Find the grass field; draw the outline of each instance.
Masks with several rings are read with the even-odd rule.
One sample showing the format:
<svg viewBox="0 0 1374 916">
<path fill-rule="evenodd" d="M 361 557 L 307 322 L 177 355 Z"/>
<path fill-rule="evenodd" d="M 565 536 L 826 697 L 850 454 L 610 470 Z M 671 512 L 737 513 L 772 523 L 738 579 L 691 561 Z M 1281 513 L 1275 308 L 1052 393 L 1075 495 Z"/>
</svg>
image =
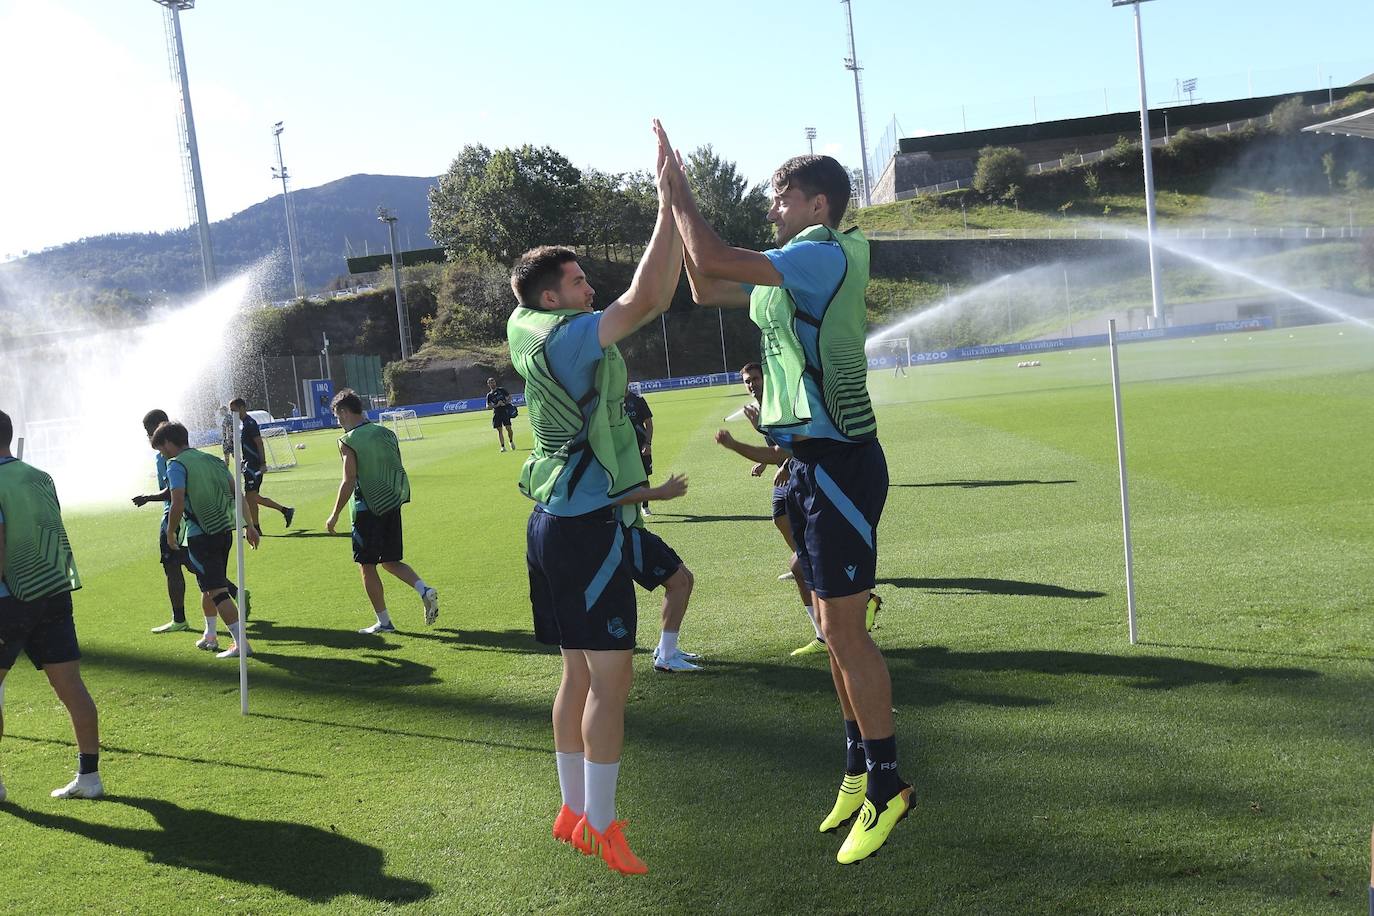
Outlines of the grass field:
<svg viewBox="0 0 1374 916">
<path fill-rule="evenodd" d="M 769 488 L 710 439 L 743 390 L 694 390 L 654 398 L 658 469 L 689 472 L 692 491 L 650 520 L 698 575 L 682 642 L 707 657 L 704 672 L 661 676 L 639 655 L 618 804 L 651 874 L 624 880 L 549 838 L 558 798 L 548 719 L 559 659 L 532 643 L 522 556 L 526 504 L 513 485 L 523 453 L 499 454 L 485 415 L 426 420 L 426 438 L 403 446 L 417 500 L 406 509 L 407 558 L 443 595 L 439 624 L 426 630 L 415 594 L 389 582 L 396 637 L 356 634 L 370 620 L 346 539 L 322 534 L 338 475 L 331 435 L 306 435 L 298 469 L 269 476 L 264 492 L 300 508 L 295 532 L 269 514 L 263 548 L 250 556 L 252 716 L 239 716 L 236 665 L 193 650 L 193 635 L 148 635 L 166 616 L 153 509 L 72 513 L 68 523 L 86 586 L 76 600 L 88 682 L 101 707 L 107 801 L 58 803 L 47 796 L 74 764 L 69 725 L 43 680 L 22 661 L 9 677 L 0 760 L 11 800 L 0 808 L 0 887 L 11 912 L 532 912 L 1347 913 L 1362 909 L 1374 799 L 1374 504 L 1368 478 L 1374 418 L 1374 336 L 1348 325 L 1125 346 L 1122 353 L 1142 644 L 1127 645 L 1116 460 L 1106 350 L 1044 354 L 1041 368 L 1016 370 L 1014 358 L 919 368 L 906 379 L 871 377 L 893 483 L 881 529 L 880 592 L 887 600 L 876 637 L 891 666 L 904 776 L 917 786 L 918 804 L 879 858 L 845 868 L 833 861 L 841 838 L 817 834 L 843 765 L 842 728 L 823 659 L 786 656 L 810 636 L 768 516 Z M 657 601 L 642 597 L 640 645 L 654 644 Z"/>
</svg>

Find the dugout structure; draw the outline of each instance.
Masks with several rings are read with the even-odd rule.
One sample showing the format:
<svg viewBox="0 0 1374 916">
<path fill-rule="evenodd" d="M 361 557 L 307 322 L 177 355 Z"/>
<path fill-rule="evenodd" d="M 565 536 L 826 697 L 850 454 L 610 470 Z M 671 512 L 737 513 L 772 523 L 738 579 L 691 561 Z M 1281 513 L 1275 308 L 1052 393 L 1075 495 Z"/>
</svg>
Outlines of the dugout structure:
<svg viewBox="0 0 1374 916">
<path fill-rule="evenodd" d="M 379 419 L 384 425 L 388 425 L 400 441 L 407 441 L 424 439 L 423 431 L 415 410 L 411 409 L 386 410 L 379 414 Z"/>
</svg>

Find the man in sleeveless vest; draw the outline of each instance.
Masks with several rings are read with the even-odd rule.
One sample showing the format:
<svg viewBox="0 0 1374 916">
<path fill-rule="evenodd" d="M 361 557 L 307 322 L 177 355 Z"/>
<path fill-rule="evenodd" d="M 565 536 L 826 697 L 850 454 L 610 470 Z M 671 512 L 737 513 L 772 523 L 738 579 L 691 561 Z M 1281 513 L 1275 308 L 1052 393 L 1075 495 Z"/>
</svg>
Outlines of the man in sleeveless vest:
<svg viewBox="0 0 1374 916">
<path fill-rule="evenodd" d="M 26 653 L 36 668 L 44 671 L 52 688 L 69 713 L 78 746 L 78 775 L 67 786 L 50 792 L 54 798 L 99 798 L 104 792 L 98 769 L 99 745 L 98 711 L 79 673 L 80 652 L 73 618 L 71 593 L 81 587 L 51 476 L 15 458 L 10 451 L 14 428 L 10 417 L 0 410 L 0 737 L 3 733 L 3 697 L 5 677 L 21 653 Z M 6 789 L 0 780 L 0 803 L 6 799 Z"/>
<path fill-rule="evenodd" d="M 433 625 L 439 613 L 438 593 L 404 562 L 401 507 L 410 500 L 410 488 L 395 434 L 383 425 L 367 421 L 360 397 L 351 389 L 344 388 L 335 394 L 330 406 L 345 432 L 338 442 L 344 471 L 333 511 L 326 522 L 326 529 L 332 534 L 345 504 L 351 504 L 353 555 L 377 621 L 359 631 L 365 634 L 394 633 L 395 629 L 386 607 L 383 583 L 377 571 L 379 566 L 414 589 L 422 601 L 426 625 Z"/>
<path fill-rule="evenodd" d="M 746 307 L 760 331 L 764 380 L 758 427 L 793 456 L 787 507 L 805 585 L 812 591 L 846 728 L 846 767 L 836 803 L 820 825 L 821 832 L 836 830 L 852 817 L 855 821 L 836 858 L 847 865 L 878 850 L 910 808 L 911 788 L 898 775 L 890 680 L 885 660 L 865 629 L 866 607 L 876 576 L 877 530 L 888 487 L 888 473 L 867 388 L 865 288 L 869 277 L 869 245 L 858 230 L 838 231 L 852 191 L 848 175 L 838 161 L 826 156 L 801 156 L 784 163 L 772 176 L 773 202 L 767 218 L 775 225 L 779 247 L 763 253 L 727 246 L 705 222 L 692 199 L 680 162 L 674 158 L 671 180 L 675 220 L 682 235 L 693 296 L 699 304 Z"/>
<path fill-rule="evenodd" d="M 553 732 L 562 803 L 553 825 L 553 837 L 603 861 L 615 872 L 641 874 L 648 868 L 629 848 L 622 820 L 615 820 L 615 794 L 624 735 L 624 713 L 631 683 L 637 618 L 632 574 L 622 557 L 628 527 L 637 526 L 641 502 L 675 498 L 687 490 L 684 478 L 674 476 L 658 487 L 648 488 L 636 436 L 623 407 L 628 375 L 616 343 L 665 312 L 680 277 L 682 253 L 671 212 L 667 184 L 670 150 L 661 144 L 658 151 L 659 207 L 655 229 L 628 291 L 602 311 L 593 311 L 594 292 L 571 249 L 544 246 L 525 253 L 513 267 L 511 286 L 519 303 L 507 323 L 512 363 L 524 380 L 526 409 L 535 444 L 521 471 L 520 491 L 536 503 L 527 525 L 527 563 L 536 640 L 561 646 L 563 676 L 553 706 Z"/>
<path fill-rule="evenodd" d="M 216 652 L 218 658 L 237 658 L 240 651 L 252 655 L 233 595 L 234 587 L 227 574 L 229 556 L 232 549 L 238 489 L 228 468 L 205 452 L 189 447 L 189 432 L 179 421 L 159 424 L 150 442 L 167 460 L 167 475 L 170 505 L 165 533 L 169 551 L 179 549 L 182 520 L 186 523 L 186 552 L 201 591 L 205 630 L 196 648 Z M 217 617 L 225 622 L 234 639 L 229 648 L 220 653 L 217 638 Z M 244 507 L 246 539 L 256 549 L 259 536 Z"/>
</svg>

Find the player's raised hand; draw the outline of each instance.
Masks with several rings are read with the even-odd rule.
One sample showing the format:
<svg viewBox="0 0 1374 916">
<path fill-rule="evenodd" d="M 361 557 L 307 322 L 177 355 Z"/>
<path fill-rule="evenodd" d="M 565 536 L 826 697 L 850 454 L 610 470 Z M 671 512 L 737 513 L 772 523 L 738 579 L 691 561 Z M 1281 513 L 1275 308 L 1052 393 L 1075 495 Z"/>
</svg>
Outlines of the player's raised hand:
<svg viewBox="0 0 1374 916">
<path fill-rule="evenodd" d="M 144 495 L 139 495 L 132 497 L 133 506 L 141 507 L 149 501 L 148 497 Z"/>
</svg>

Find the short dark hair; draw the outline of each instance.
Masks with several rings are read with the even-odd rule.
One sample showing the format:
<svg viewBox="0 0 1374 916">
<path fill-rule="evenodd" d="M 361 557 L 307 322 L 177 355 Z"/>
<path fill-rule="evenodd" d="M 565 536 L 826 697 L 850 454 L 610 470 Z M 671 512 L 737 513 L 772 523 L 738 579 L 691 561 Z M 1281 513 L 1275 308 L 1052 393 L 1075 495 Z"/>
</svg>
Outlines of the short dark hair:
<svg viewBox="0 0 1374 916">
<path fill-rule="evenodd" d="M 748 373 L 752 370 L 762 373 L 762 365 L 756 362 L 748 362 L 740 370 L 741 375 Z"/>
<path fill-rule="evenodd" d="M 850 176 L 839 162 L 832 157 L 821 155 L 804 155 L 791 158 L 781 165 L 772 176 L 771 183 L 774 193 L 778 194 L 795 187 L 810 199 L 821 194 L 826 195 L 830 219 L 829 226 L 838 226 L 846 211 L 852 191 Z"/>
<path fill-rule="evenodd" d="M 151 436 L 158 426 L 162 423 L 168 422 L 169 418 L 167 413 L 161 409 L 154 409 L 147 412 L 144 416 L 142 422 L 143 427 L 147 435 Z"/>
<path fill-rule="evenodd" d="M 0 411 L 0 449 L 8 449 L 13 439 L 13 424 L 11 418 L 7 413 Z"/>
<path fill-rule="evenodd" d="M 153 431 L 151 443 L 155 447 L 159 447 L 164 444 L 169 443 L 183 449 L 189 447 L 189 435 L 185 426 L 179 422 L 163 422 Z"/>
<path fill-rule="evenodd" d="M 232 410 L 237 410 L 241 407 L 247 409 L 247 401 L 241 397 L 236 397 L 228 403 L 228 407 Z"/>
<path fill-rule="evenodd" d="M 345 388 L 338 391 L 330 402 L 331 409 L 340 408 L 351 413 L 364 414 L 364 409 L 360 397 L 350 388 Z"/>
<path fill-rule="evenodd" d="M 538 308 L 543 292 L 556 288 L 562 280 L 563 265 L 577 262 L 579 256 L 569 248 L 558 246 L 540 246 L 525 252 L 514 264 L 511 276 L 511 288 L 520 303 L 529 308 Z"/>
</svg>

